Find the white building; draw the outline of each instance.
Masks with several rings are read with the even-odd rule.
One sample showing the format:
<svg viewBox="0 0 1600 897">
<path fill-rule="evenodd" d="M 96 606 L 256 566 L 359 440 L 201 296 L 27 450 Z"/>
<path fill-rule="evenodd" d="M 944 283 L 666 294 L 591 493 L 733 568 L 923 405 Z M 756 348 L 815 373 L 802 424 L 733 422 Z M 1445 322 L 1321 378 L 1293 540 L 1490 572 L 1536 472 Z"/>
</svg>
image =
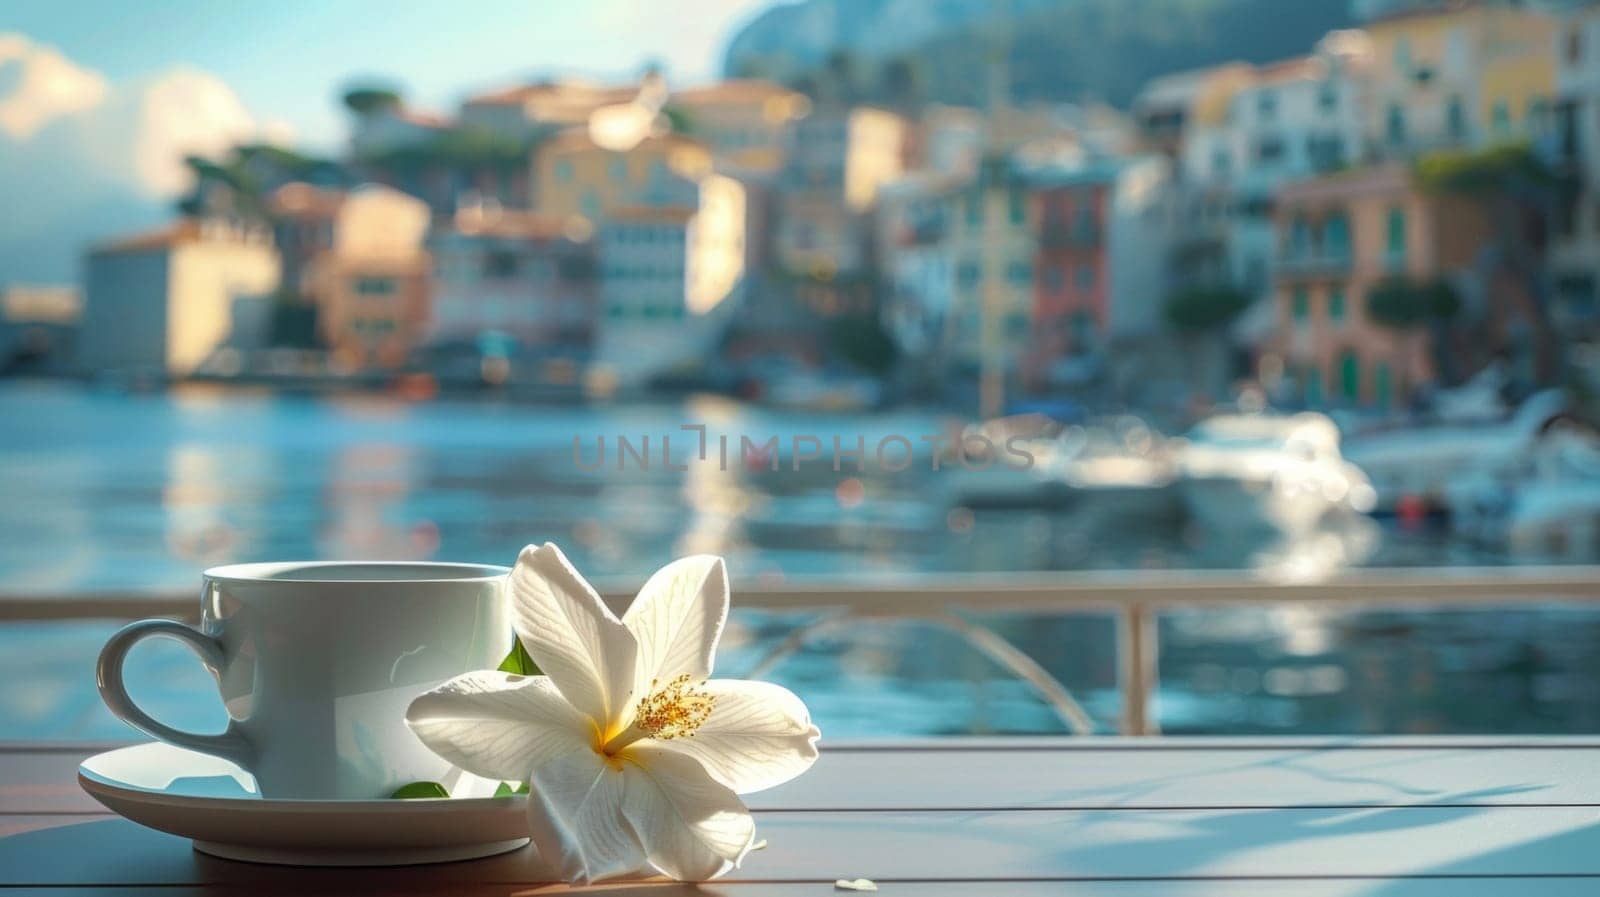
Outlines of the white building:
<svg viewBox="0 0 1600 897">
<path fill-rule="evenodd" d="M 703 362 L 742 293 L 746 264 L 747 222 L 745 189 L 738 181 L 720 174 L 700 179 L 696 205 L 634 207 L 612 210 L 598 231 L 598 260 L 600 276 L 593 386 L 597 391 L 644 386 L 653 378 Z"/>
<path fill-rule="evenodd" d="M 448 225 L 436 228 L 428 242 L 434 265 L 429 343 L 469 342 L 489 333 L 504 334 L 526 347 L 557 342 L 587 344 L 592 329 L 596 279 L 592 233 L 539 213 L 505 210 L 490 206 L 459 210 Z"/>
<path fill-rule="evenodd" d="M 1270 211 L 1273 192 L 1283 183 L 1358 163 L 1363 159 L 1370 43 L 1360 31 L 1335 31 L 1322 38 L 1311 55 L 1253 69 L 1197 103 L 1180 150 L 1181 176 L 1184 186 L 1183 211 L 1190 223 L 1180 279 L 1201 283 L 1225 283 L 1258 295 L 1269 286 L 1275 246 Z"/>
<path fill-rule="evenodd" d="M 880 311 L 884 325 L 904 353 L 912 357 L 927 357 L 946 350 L 955 298 L 955 270 L 950 248 L 947 244 L 952 193 L 966 182 L 964 160 L 951 175 L 937 169 L 914 172 L 881 187 L 876 210 L 876 245 L 879 264 L 887 282 Z"/>
<path fill-rule="evenodd" d="M 78 345 L 79 366 L 86 372 L 123 371 L 179 377 L 194 373 L 211 354 L 230 340 L 236 307 L 266 300 L 279 286 L 279 259 L 266 234 L 185 218 L 167 228 L 98 246 L 88 253 L 82 327 Z"/>
</svg>

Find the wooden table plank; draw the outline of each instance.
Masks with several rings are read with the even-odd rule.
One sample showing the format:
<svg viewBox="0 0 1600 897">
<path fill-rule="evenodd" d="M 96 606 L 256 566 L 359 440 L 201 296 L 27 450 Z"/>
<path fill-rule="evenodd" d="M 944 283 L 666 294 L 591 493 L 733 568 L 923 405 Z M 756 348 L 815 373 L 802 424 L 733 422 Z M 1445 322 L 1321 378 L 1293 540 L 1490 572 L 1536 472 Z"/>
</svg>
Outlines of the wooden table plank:
<svg viewBox="0 0 1600 897">
<path fill-rule="evenodd" d="M 765 810 L 1096 808 L 1409 805 L 1600 805 L 1600 748 L 1394 749 L 1323 748 L 1180 749 L 1128 752 L 1111 746 L 1067 751 L 914 749 L 894 752 L 894 775 L 882 775 L 884 754 L 878 750 L 826 749 L 813 770 L 800 780 L 747 797 L 751 808 Z M 0 755 L 0 813 L 71 813 L 103 810 L 75 782 L 79 754 L 61 751 Z"/>
<path fill-rule="evenodd" d="M 1188 878 L 1362 878 L 1586 875 L 1600 892 L 1600 812 L 1589 808 L 1387 808 L 1381 809 L 1007 811 L 1003 812 L 834 813 L 790 812 L 757 814 L 760 834 L 771 842 L 730 878 L 737 881 L 824 881 L 862 876 L 885 882 Z M 225 884 L 230 883 L 367 882 L 379 887 L 460 884 L 530 884 L 546 877 L 536 857 L 528 850 L 478 861 L 398 870 L 300 870 L 229 862 L 195 854 L 183 840 L 115 819 L 26 832 L 0 839 L 0 886 Z"/>
</svg>

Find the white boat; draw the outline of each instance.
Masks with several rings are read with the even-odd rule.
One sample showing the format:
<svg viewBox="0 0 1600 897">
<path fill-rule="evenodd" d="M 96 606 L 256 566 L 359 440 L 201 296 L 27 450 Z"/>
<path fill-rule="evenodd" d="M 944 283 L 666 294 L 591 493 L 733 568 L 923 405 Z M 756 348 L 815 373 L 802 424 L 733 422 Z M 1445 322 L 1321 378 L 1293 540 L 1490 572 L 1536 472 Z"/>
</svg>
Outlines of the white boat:
<svg viewBox="0 0 1600 897">
<path fill-rule="evenodd" d="M 1339 447 L 1339 429 L 1325 414 L 1303 413 L 1290 416 L 1267 414 L 1230 414 L 1210 418 L 1193 428 L 1179 458 L 1183 499 L 1193 519 L 1206 529 L 1226 531 L 1266 531 L 1293 535 L 1310 531 L 1333 512 L 1370 512 L 1376 496 L 1361 469 L 1343 459 Z"/>
<path fill-rule="evenodd" d="M 1480 542 L 1503 545 L 1512 558 L 1531 560 L 1593 562 L 1600 553 L 1600 441 L 1593 432 L 1563 425 L 1549 431 L 1526 457 L 1515 477 L 1480 475 L 1451 493 L 1455 508 L 1452 513 L 1452 526 L 1461 534 Z"/>
<path fill-rule="evenodd" d="M 1069 490 L 1071 500 L 1076 508 L 1095 514 L 1100 520 L 1129 519 L 1153 520 L 1177 516 L 1182 504 L 1176 490 L 1177 470 L 1169 441 L 1132 416 L 1115 419 L 1104 426 L 1071 428 L 1063 433 L 1049 464 L 1049 473 Z"/>
<path fill-rule="evenodd" d="M 1069 497 L 1054 472 L 1064 430 L 1059 422 L 1038 414 L 1024 414 L 994 419 L 965 427 L 951 436 L 939 459 L 939 482 L 945 489 L 950 505 L 974 508 L 1049 508 L 1062 506 Z"/>
<path fill-rule="evenodd" d="M 1379 511 L 1393 510 L 1403 498 L 1415 498 L 1438 507 L 1450 508 L 1455 485 L 1474 478 L 1515 479 L 1524 460 L 1553 422 L 1563 417 L 1568 405 L 1562 392 L 1552 390 L 1534 394 L 1507 417 L 1496 422 L 1446 423 L 1369 434 L 1349 440 L 1345 455 L 1368 475 L 1376 492 Z"/>
</svg>

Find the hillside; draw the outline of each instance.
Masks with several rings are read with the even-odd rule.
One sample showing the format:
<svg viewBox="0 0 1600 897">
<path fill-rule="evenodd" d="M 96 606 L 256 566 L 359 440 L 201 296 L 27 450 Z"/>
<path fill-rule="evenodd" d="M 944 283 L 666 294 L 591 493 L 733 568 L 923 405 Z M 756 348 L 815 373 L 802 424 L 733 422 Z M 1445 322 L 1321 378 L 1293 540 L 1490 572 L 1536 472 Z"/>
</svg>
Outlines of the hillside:
<svg viewBox="0 0 1600 897">
<path fill-rule="evenodd" d="M 1013 0 L 1008 4 L 978 0 L 808 0 L 773 8 L 750 23 L 730 41 L 724 65 L 729 74 L 766 76 L 807 86 L 846 76 L 857 98 L 892 102 L 906 97 L 908 80 L 917 99 L 973 105 L 985 97 L 989 56 L 995 47 L 1008 46 L 1012 95 L 1019 101 L 1065 101 L 1093 98 L 1124 107 L 1144 82 L 1161 74 L 1233 60 L 1264 62 L 1305 53 L 1325 32 L 1354 24 L 1347 0 Z"/>
</svg>

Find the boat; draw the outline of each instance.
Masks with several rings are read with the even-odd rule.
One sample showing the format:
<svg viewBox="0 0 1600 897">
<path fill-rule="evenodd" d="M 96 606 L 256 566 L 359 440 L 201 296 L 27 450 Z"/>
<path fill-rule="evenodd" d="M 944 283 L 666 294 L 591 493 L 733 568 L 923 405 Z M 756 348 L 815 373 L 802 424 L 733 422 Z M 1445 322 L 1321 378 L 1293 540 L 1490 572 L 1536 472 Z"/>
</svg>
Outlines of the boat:
<svg viewBox="0 0 1600 897">
<path fill-rule="evenodd" d="M 1102 522 L 1136 519 L 1146 521 L 1175 518 L 1183 506 L 1177 488 L 1177 469 L 1171 442 L 1135 416 L 1122 416 L 1097 426 L 1068 428 L 1059 439 L 1048 461 L 1047 475 L 1065 486 L 1074 507 Z"/>
<path fill-rule="evenodd" d="M 1459 412 L 1438 422 L 1405 429 L 1384 431 L 1353 438 L 1347 444 L 1345 455 L 1368 475 L 1377 494 L 1377 510 L 1381 513 L 1394 511 L 1405 501 L 1420 501 L 1430 508 L 1451 510 L 1452 497 L 1464 494 L 1453 486 L 1474 478 L 1504 480 L 1517 478 L 1524 459 L 1553 424 L 1567 416 L 1568 403 L 1564 394 L 1556 389 L 1534 394 L 1508 415 L 1493 420 Z"/>
<path fill-rule="evenodd" d="M 1273 532 L 1293 535 L 1310 531 L 1336 512 L 1367 513 L 1375 503 L 1374 491 L 1360 468 L 1341 457 L 1340 436 L 1337 426 L 1326 415 L 1306 412 L 1292 415 L 1263 413 L 1218 415 L 1201 422 L 1188 435 L 1178 460 L 1181 493 L 1192 520 L 1208 530 Z"/>
<path fill-rule="evenodd" d="M 1546 432 L 1514 472 L 1481 473 L 1450 491 L 1453 504 L 1452 527 L 1458 534 L 1481 544 L 1503 546 L 1509 555 L 1519 560 L 1591 560 L 1600 549 L 1600 439 L 1591 431 L 1574 426 L 1558 426 Z"/>
<path fill-rule="evenodd" d="M 1060 422 L 1040 413 L 1023 413 L 971 424 L 951 434 L 936 457 L 940 478 L 950 505 L 971 508 L 1023 508 L 1048 509 L 1064 507 L 1071 495 L 1055 472 L 1055 461 L 1062 448 L 1062 438 L 1066 430 Z"/>
</svg>

